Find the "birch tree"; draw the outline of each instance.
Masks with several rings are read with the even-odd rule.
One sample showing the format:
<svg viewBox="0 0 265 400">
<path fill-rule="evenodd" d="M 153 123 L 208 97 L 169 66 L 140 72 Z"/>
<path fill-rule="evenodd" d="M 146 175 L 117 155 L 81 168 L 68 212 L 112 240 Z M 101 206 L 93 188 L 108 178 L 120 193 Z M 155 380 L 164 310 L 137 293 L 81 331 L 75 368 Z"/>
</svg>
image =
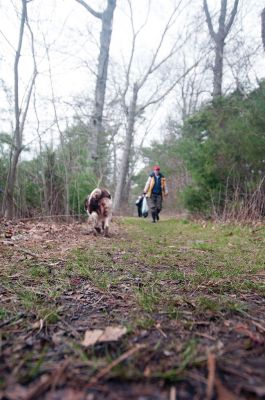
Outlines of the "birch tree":
<svg viewBox="0 0 265 400">
<path fill-rule="evenodd" d="M 75 0 L 80 4 L 92 15 L 101 21 L 100 48 L 98 59 L 96 85 L 95 90 L 93 112 L 92 111 L 91 125 L 93 130 L 92 141 L 92 158 L 94 161 L 94 172 L 99 181 L 98 184 L 102 180 L 103 174 L 102 159 L 101 155 L 104 144 L 104 138 L 103 115 L 105 99 L 107 77 L 108 73 L 109 55 L 109 51 L 112 33 L 112 26 L 114 13 L 116 6 L 116 0 L 107 0 L 107 6 L 103 12 L 98 12 L 88 5 L 88 3 L 83 0 Z"/>
<path fill-rule="evenodd" d="M 239 0 L 234 0 L 233 7 L 231 12 L 229 16 L 227 14 L 227 0 L 221 0 L 221 5 L 219 17 L 218 22 L 218 27 L 215 31 L 213 25 L 213 20 L 210 14 L 208 6 L 207 0 L 203 0 L 203 6 L 206 18 L 208 28 L 212 41 L 213 39 L 215 50 L 215 57 L 213 69 L 213 98 L 216 98 L 222 95 L 223 68 L 225 41 L 230 31 L 237 13 L 238 6 Z"/>
<path fill-rule="evenodd" d="M 38 71 L 35 57 L 33 33 L 30 27 L 27 14 L 27 4 L 32 0 L 21 0 L 22 10 L 21 8 L 20 27 L 18 40 L 18 44 L 16 50 L 14 64 L 14 111 L 15 125 L 11 149 L 10 163 L 3 201 L 3 213 L 6 218 L 11 219 L 14 215 L 14 194 L 17 171 L 17 167 L 20 155 L 23 150 L 23 133 L 26 120 L 31 99 L 31 97 Z M 30 33 L 31 41 L 31 47 L 34 66 L 32 75 L 30 79 L 27 91 L 23 97 L 25 102 L 20 103 L 20 77 L 19 64 L 21 56 L 21 50 L 22 48 L 26 24 Z"/>
</svg>

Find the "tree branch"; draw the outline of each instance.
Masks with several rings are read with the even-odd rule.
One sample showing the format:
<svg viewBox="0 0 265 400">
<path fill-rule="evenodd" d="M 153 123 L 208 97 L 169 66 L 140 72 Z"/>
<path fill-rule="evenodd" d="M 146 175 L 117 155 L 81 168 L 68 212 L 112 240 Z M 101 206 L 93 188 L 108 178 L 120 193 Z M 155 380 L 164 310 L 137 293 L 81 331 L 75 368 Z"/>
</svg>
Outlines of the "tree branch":
<svg viewBox="0 0 265 400">
<path fill-rule="evenodd" d="M 182 0 L 180 0 L 178 4 L 174 9 L 170 16 L 166 25 L 162 33 L 162 35 L 154 54 L 150 63 L 149 67 L 146 72 L 142 79 L 139 83 L 139 89 L 143 86 L 149 75 L 157 69 L 154 65 L 157 59 L 158 55 L 159 52 L 165 39 L 167 33 L 172 25 L 172 21 L 176 13 L 182 2 Z M 169 58 L 169 56 L 166 56 L 164 60 L 163 60 L 158 64 L 161 66 L 165 60 Z"/>
<path fill-rule="evenodd" d="M 227 36 L 227 34 L 228 34 L 230 30 L 236 15 L 238 6 L 239 0 L 235 0 L 233 9 L 231 13 L 231 15 L 229 21 L 226 26 L 225 29 L 225 36 Z"/>
<path fill-rule="evenodd" d="M 215 31 L 214 31 L 211 18 L 208 7 L 207 0 L 204 0 L 203 3 L 203 5 L 206 17 L 206 20 L 210 34 L 213 40 L 216 41 L 216 36 L 217 36 Z"/>
<path fill-rule="evenodd" d="M 135 51 L 135 47 L 137 38 L 141 31 L 143 29 L 147 22 L 149 14 L 149 10 L 150 2 L 148 6 L 148 11 L 145 20 L 141 26 L 139 27 L 137 31 L 135 31 L 133 12 L 131 2 L 131 0 L 128 0 L 128 2 L 130 13 L 130 20 L 133 37 L 131 51 L 129 61 L 126 72 L 126 82 L 125 87 L 122 93 L 123 106 L 126 108 L 125 99 L 125 97 L 129 87 L 130 74 L 133 60 Z"/>
<path fill-rule="evenodd" d="M 31 80 L 29 89 L 27 95 L 26 99 L 26 103 L 22 118 L 21 125 L 20 130 L 21 128 L 21 132 L 23 132 L 26 119 L 29 106 L 33 88 L 34 86 L 37 75 L 38 74 L 37 65 L 35 54 L 34 40 L 34 36 L 28 20 L 27 11 L 26 9 L 26 23 L 30 33 L 31 39 L 31 49 L 34 66 L 33 74 Z"/>
<path fill-rule="evenodd" d="M 156 98 L 154 98 L 154 92 L 153 94 L 150 98 L 143 106 L 138 109 L 138 114 L 145 110 L 148 106 L 156 104 L 163 100 L 175 87 L 180 81 L 182 79 L 187 75 L 189 74 L 191 70 L 192 70 L 198 65 L 201 60 L 202 59 L 200 59 L 189 68 L 175 81 L 173 83 L 169 88 L 164 91 L 161 95 Z"/>
<path fill-rule="evenodd" d="M 80 4 L 95 17 L 99 19 L 102 19 L 102 13 L 100 12 L 95 11 L 93 8 L 88 5 L 85 1 L 81 0 L 74 0 Z"/>
</svg>

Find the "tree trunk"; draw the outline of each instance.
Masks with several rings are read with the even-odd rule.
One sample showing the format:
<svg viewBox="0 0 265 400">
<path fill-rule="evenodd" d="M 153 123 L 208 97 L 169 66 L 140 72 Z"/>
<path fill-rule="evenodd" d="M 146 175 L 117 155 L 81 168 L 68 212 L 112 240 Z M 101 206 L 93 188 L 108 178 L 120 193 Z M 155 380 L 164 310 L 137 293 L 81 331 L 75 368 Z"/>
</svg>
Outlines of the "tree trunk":
<svg viewBox="0 0 265 400">
<path fill-rule="evenodd" d="M 6 187 L 5 190 L 3 204 L 3 211 L 4 217 L 8 219 L 12 219 L 14 216 L 15 205 L 14 198 L 14 193 L 15 185 L 17 170 L 17 166 L 20 154 L 22 150 L 22 148 L 16 148 L 11 158 Z"/>
<path fill-rule="evenodd" d="M 27 15 L 27 0 L 22 0 L 22 10 L 20 22 L 20 30 L 19 35 L 18 46 L 16 52 L 14 66 L 14 84 L 15 116 L 15 128 L 13 142 L 14 150 L 11 149 L 11 156 L 9 170 L 5 190 L 3 204 L 3 213 L 6 218 L 12 219 L 14 215 L 14 192 L 17 170 L 17 166 L 20 154 L 22 150 L 22 129 L 20 123 L 19 95 L 19 74 L 18 69 L 24 33 L 24 29 Z"/>
<path fill-rule="evenodd" d="M 221 41 L 216 42 L 215 51 L 215 59 L 213 71 L 214 72 L 213 85 L 213 98 L 216 98 L 222 95 L 222 91 L 223 71 L 223 65 L 224 45 L 224 40 L 219 40 Z"/>
<path fill-rule="evenodd" d="M 121 206 L 123 189 L 125 188 L 127 175 L 128 175 L 130 160 L 132 144 L 133 140 L 134 128 L 136 116 L 136 110 L 138 91 L 138 86 L 136 82 L 133 87 L 133 92 L 128 113 L 128 121 L 125 140 L 124 149 L 122 157 L 120 172 L 118 178 L 117 187 L 115 192 L 114 201 L 113 207 L 115 211 L 119 210 L 120 206 Z"/>
<path fill-rule="evenodd" d="M 265 51 L 265 8 L 264 8 L 261 15 L 261 32 L 263 47 Z"/>
<path fill-rule="evenodd" d="M 95 173 L 97 177 L 102 176 L 102 161 L 104 150 L 104 143 L 105 141 L 103 124 L 102 124 L 105 99 L 107 77 L 109 58 L 109 49 L 111 40 L 113 16 L 116 5 L 116 0 L 108 0 L 108 4 L 106 9 L 102 15 L 102 28 L 100 36 L 100 51 L 98 59 L 98 68 L 95 92 L 94 109 L 92 119 L 95 132 L 94 141 L 92 149 L 92 156 L 95 160 Z"/>
<path fill-rule="evenodd" d="M 92 142 L 90 147 L 92 159 L 94 160 L 94 173 L 99 182 L 98 185 L 99 185 L 104 173 L 104 150 L 105 138 L 103 124 L 103 114 L 105 99 L 107 77 L 109 58 L 109 49 L 111 40 L 113 17 L 116 6 L 116 0 L 109 0 L 106 8 L 103 13 L 97 12 L 90 7 L 84 0 L 75 0 L 80 4 L 85 7 L 87 11 L 91 13 L 95 17 L 101 19 L 100 48 L 98 60 L 96 85 L 95 92 L 94 104 L 91 121 L 92 125 Z"/>
<path fill-rule="evenodd" d="M 207 23 L 210 35 L 215 44 L 215 59 L 213 71 L 214 75 L 213 80 L 213 98 L 216 98 L 222 95 L 223 69 L 224 52 L 225 40 L 233 24 L 237 11 L 239 0 L 234 0 L 233 8 L 228 21 L 226 23 L 227 9 L 227 0 L 221 0 L 221 8 L 219 18 L 218 26 L 218 30 L 216 33 L 214 30 L 211 17 L 209 12 L 207 0 L 203 0 L 203 5 Z"/>
</svg>

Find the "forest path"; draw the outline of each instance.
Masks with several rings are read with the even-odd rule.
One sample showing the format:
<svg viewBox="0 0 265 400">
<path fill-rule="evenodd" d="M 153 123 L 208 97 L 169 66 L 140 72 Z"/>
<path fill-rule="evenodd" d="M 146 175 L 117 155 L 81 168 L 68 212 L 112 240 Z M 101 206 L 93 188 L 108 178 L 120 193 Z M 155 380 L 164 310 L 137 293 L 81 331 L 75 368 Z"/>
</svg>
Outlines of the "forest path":
<svg viewBox="0 0 265 400">
<path fill-rule="evenodd" d="M 86 224 L 74 224 L 31 222 L 0 223 L 0 260 L 1 264 L 0 303 L 1 356 L 0 363 L 0 398 L 21 400 L 38 399 L 94 400 L 101 399 L 170 399 L 260 399 L 265 397 L 265 332 L 264 267 L 265 225 L 247 226 L 165 219 L 156 224 L 144 219 L 124 218 L 112 223 L 111 238 L 88 236 Z"/>
</svg>

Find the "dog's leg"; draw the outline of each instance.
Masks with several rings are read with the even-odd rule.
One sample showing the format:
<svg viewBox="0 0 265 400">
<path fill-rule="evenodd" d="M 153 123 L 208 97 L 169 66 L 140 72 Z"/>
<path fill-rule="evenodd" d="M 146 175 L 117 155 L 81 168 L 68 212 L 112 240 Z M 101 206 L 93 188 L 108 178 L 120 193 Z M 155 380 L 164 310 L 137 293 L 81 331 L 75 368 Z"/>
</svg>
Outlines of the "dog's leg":
<svg viewBox="0 0 265 400">
<path fill-rule="evenodd" d="M 92 232 L 96 237 L 101 231 L 101 230 L 99 226 L 98 215 L 96 212 L 92 212 L 90 215 L 89 222 L 92 226 Z"/>
<path fill-rule="evenodd" d="M 104 236 L 106 237 L 110 237 L 109 232 L 109 222 L 111 218 L 111 216 L 107 216 L 105 219 Z"/>
</svg>

